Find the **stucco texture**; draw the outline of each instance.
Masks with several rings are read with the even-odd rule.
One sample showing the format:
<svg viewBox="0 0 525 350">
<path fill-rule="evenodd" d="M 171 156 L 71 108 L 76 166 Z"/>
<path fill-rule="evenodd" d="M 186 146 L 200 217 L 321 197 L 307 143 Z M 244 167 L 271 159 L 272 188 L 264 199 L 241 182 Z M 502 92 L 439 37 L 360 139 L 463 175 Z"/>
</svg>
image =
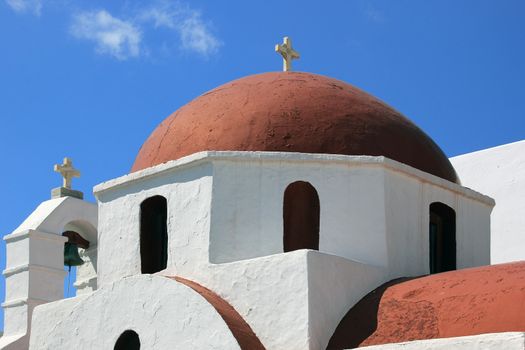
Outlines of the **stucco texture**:
<svg viewBox="0 0 525 350">
<path fill-rule="evenodd" d="M 37 307 L 34 312 L 30 345 L 29 349 L 112 349 L 119 336 L 126 330 L 134 330 L 139 336 L 142 349 L 195 349 L 238 350 L 242 349 L 221 313 L 209 300 L 202 295 L 203 290 L 197 292 L 198 286 L 188 286 L 171 279 L 149 275 L 142 275 L 123 279 L 115 283 L 99 289 L 91 294 L 87 294 L 71 299 L 67 299 Z M 218 296 L 214 296 L 214 304 L 220 303 L 225 304 Z M 230 318 L 235 311 L 230 308 Z"/>
<path fill-rule="evenodd" d="M 525 203 L 523 199 L 525 195 L 525 140 L 455 157 L 450 160 L 460 175 L 464 185 L 493 197 L 497 203 L 491 217 L 491 263 L 502 263 L 521 260 L 525 260 L 525 251 L 524 247 L 525 241 Z"/>
</svg>

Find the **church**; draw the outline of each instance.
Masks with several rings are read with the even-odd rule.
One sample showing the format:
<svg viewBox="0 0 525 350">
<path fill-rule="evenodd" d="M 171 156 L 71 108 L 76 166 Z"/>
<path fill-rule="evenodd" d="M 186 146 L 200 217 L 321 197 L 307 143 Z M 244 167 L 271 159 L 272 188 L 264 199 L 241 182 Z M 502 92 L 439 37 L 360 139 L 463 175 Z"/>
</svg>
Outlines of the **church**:
<svg viewBox="0 0 525 350">
<path fill-rule="evenodd" d="M 283 71 L 258 74 L 231 81 L 197 97 L 162 121 L 140 148 L 129 173 L 94 186 L 95 204 L 84 200 L 82 193 L 73 189 L 71 179 L 79 174 L 68 157 L 54 169 L 65 177 L 63 186 L 52 191 L 52 198 L 41 203 L 13 232 L 6 236 L 6 295 L 4 303 L 5 329 L 0 341 L 0 349 L 26 350 L 49 349 L 146 349 L 339 350 L 360 347 L 371 349 L 525 349 L 525 203 L 525 141 L 447 159 L 440 147 L 407 117 L 370 94 L 335 78 L 291 70 L 292 59 L 300 58 L 287 37 L 275 50 L 283 57 Z M 77 267 L 75 297 L 64 299 L 64 264 Z"/>
</svg>

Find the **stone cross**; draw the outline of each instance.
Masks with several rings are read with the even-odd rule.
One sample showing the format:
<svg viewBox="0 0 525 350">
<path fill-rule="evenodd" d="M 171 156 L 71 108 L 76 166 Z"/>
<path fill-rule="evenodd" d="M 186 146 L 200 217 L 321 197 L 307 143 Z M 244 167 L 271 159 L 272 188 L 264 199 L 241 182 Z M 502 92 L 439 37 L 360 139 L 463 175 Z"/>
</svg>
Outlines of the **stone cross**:
<svg viewBox="0 0 525 350">
<path fill-rule="evenodd" d="M 73 166 L 71 158 L 65 157 L 62 165 L 56 164 L 54 166 L 54 171 L 59 173 L 62 175 L 63 179 L 63 187 L 69 189 L 71 189 L 71 184 L 73 176 L 74 177 L 80 177 L 80 172 L 76 169 Z"/>
<path fill-rule="evenodd" d="M 279 44 L 275 45 L 275 51 L 279 53 L 280 53 L 283 58 L 283 71 L 291 71 L 292 69 L 292 60 L 295 59 L 299 59 L 300 57 L 299 53 L 292 48 L 292 46 L 291 41 L 289 37 L 284 37 L 283 44 L 281 45 Z"/>
</svg>

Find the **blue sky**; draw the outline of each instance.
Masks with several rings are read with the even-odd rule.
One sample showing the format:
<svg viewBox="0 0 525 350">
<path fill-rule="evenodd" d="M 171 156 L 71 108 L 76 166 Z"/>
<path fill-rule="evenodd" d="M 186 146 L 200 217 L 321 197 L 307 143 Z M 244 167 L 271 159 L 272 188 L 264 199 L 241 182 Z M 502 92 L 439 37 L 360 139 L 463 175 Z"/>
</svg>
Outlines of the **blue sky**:
<svg viewBox="0 0 525 350">
<path fill-rule="evenodd" d="M 242 76 L 281 69 L 281 59 L 272 49 L 287 34 L 302 57 L 293 64 L 295 69 L 331 76 L 355 85 L 387 102 L 419 125 L 451 156 L 525 139 L 525 2 L 521 0 L 433 0 L 259 1 L 140 1 L 0 0 L 0 146 L 3 163 L 0 179 L 3 196 L 0 206 L 0 235 L 9 234 L 42 201 L 48 199 L 50 189 L 60 185 L 60 178 L 51 167 L 68 155 L 82 172 L 82 178 L 74 180 L 74 187 L 84 191 L 88 200 L 92 200 L 91 187 L 101 182 L 127 173 L 141 144 L 158 124 L 173 111 L 213 87 Z M 0 243 L 0 270 L 5 268 L 5 244 Z M 0 278 L 0 300 L 4 299 L 4 280 Z"/>
</svg>

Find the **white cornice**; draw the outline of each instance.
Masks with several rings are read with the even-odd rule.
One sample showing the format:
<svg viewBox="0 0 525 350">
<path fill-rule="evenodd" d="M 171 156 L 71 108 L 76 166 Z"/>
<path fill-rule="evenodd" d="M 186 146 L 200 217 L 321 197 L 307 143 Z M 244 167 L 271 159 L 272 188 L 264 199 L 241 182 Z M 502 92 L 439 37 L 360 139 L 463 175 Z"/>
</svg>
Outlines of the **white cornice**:
<svg viewBox="0 0 525 350">
<path fill-rule="evenodd" d="M 415 178 L 424 183 L 428 183 L 460 194 L 493 207 L 495 203 L 493 199 L 478 192 L 399 162 L 382 156 L 357 156 L 330 154 L 295 153 L 289 152 L 259 152 L 237 151 L 205 151 L 197 153 L 148 168 L 104 182 L 94 187 L 93 192 L 97 197 L 104 192 L 128 185 L 137 181 L 141 181 L 173 171 L 206 163 L 226 161 L 243 162 L 277 162 L 300 163 L 337 164 L 353 167 L 357 166 L 370 167 L 382 167 Z"/>
</svg>

